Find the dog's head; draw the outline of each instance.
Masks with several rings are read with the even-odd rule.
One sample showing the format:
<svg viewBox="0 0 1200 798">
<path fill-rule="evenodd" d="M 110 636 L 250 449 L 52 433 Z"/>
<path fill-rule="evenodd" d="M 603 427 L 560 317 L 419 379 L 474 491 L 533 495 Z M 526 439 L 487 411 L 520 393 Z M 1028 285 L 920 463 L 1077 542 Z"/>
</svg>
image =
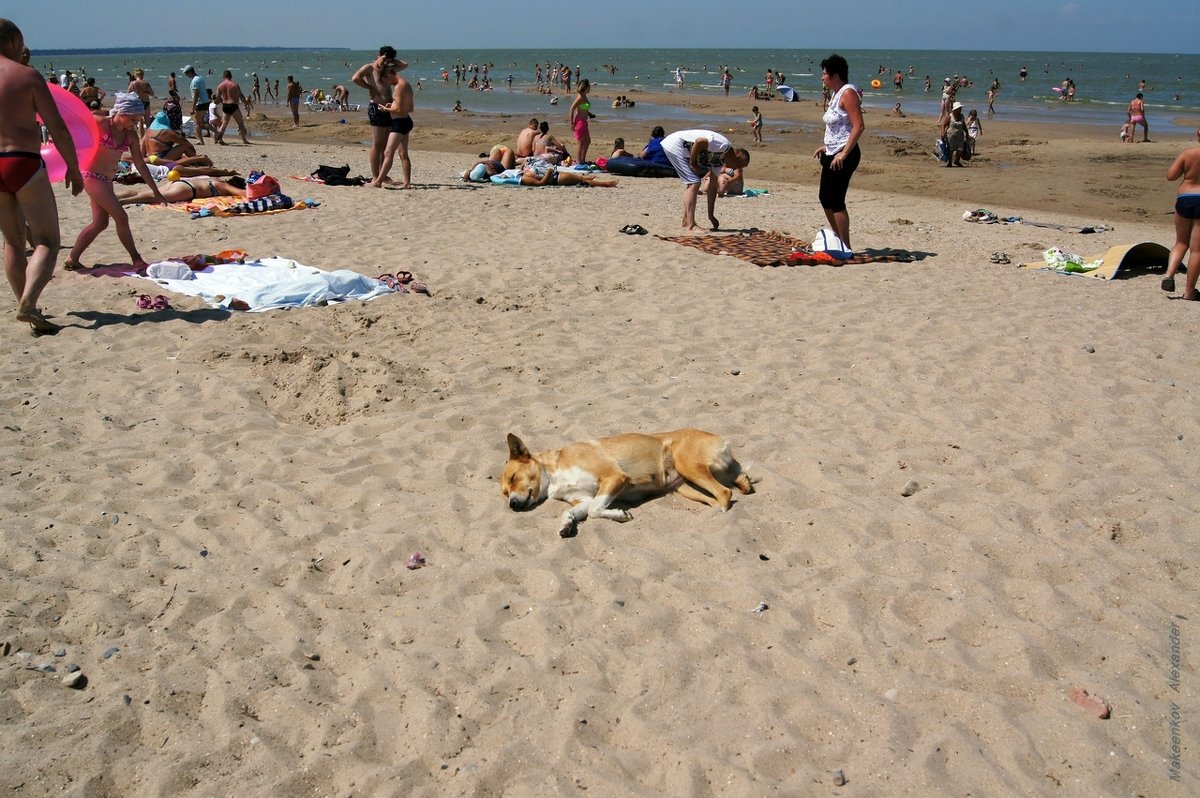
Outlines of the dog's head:
<svg viewBox="0 0 1200 798">
<path fill-rule="evenodd" d="M 501 493 L 507 498 L 510 509 L 520 511 L 531 509 L 541 503 L 545 497 L 542 485 L 543 477 L 541 465 L 533 457 L 523 442 L 510 432 L 507 437 L 509 456 L 501 477 Z"/>
</svg>

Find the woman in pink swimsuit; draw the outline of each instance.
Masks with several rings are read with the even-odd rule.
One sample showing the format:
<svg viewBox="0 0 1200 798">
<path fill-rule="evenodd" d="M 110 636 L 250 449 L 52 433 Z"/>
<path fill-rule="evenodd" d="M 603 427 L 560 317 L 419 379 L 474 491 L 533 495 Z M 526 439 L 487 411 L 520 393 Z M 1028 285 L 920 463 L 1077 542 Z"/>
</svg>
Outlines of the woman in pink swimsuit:
<svg viewBox="0 0 1200 798">
<path fill-rule="evenodd" d="M 128 149 L 131 161 L 153 194 L 155 202 L 166 202 L 145 163 L 134 129 L 144 112 L 142 103 L 137 94 L 118 92 L 110 116 L 98 120 L 100 135 L 100 144 L 90 164 L 82 171 L 85 189 L 90 198 L 92 214 L 91 223 L 81 231 L 64 263 L 66 269 L 81 269 L 80 257 L 112 220 L 116 225 L 118 237 L 128 253 L 135 268 L 141 270 L 147 265 L 138 252 L 131 230 L 127 213 L 120 204 L 113 188 L 113 181 L 121 155 Z"/>
<path fill-rule="evenodd" d="M 578 145 L 576 161 L 581 164 L 586 163 L 586 158 L 591 141 L 589 128 L 590 106 L 588 95 L 590 88 L 590 81 L 584 78 L 577 85 L 577 95 L 568 111 L 568 120 L 572 127 Z"/>
</svg>

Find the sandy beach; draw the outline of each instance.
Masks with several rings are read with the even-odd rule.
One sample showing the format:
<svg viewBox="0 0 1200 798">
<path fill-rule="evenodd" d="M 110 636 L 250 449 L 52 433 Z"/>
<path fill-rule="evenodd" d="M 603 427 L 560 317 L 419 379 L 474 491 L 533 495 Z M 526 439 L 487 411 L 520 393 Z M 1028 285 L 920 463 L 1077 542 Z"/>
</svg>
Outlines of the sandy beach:
<svg viewBox="0 0 1200 798">
<path fill-rule="evenodd" d="M 202 219 L 146 205 L 129 209 L 141 252 L 149 261 L 234 248 L 372 276 L 408 269 L 432 290 L 326 307 L 230 314 L 174 293 L 169 311 L 138 310 L 135 296 L 161 291 L 146 279 L 59 271 L 42 300 L 63 331 L 35 340 L 23 324 L 2 325 L 0 449 L 6 468 L 0 547 L 0 792 L 13 796 L 242 795 L 334 796 L 1189 795 L 1197 793 L 1195 619 L 1200 500 L 1195 489 L 1200 306 L 1159 290 L 1160 274 L 1138 270 L 1112 282 L 1015 267 L 1053 246 L 1086 255 L 1142 241 L 1171 245 L 1174 188 L 1163 176 L 1187 138 L 1124 146 L 1112 131 L 986 121 L 978 155 L 965 170 L 937 167 L 932 119 L 867 116 L 870 134 L 848 198 L 855 247 L 905 249 L 920 260 L 847 266 L 760 267 L 656 238 L 680 234 L 679 181 L 628 178 L 612 189 L 464 186 L 456 176 L 491 144 L 512 141 L 525 120 L 426 111 L 417 97 L 413 191 L 323 186 L 289 179 L 328 164 L 367 174 L 365 114 L 312 114 L 293 132 L 274 108 L 250 119 L 255 144 L 200 148 L 225 167 L 267 169 L 291 195 L 321 206 L 272 216 Z M 540 451 L 594 436 L 688 426 L 709 429 L 730 441 L 757 484 L 725 514 L 672 495 L 637 506 L 629 523 L 588 520 L 572 540 L 556 536 L 559 502 L 514 514 L 498 489 L 509 431 Z M 808 240 L 826 222 L 816 199 L 819 107 L 762 102 L 768 144 L 755 150 L 745 183 L 770 193 L 718 202 L 724 235 L 757 228 Z M 619 135 L 640 148 L 649 132 L 604 112 L 593 126 L 593 157 Z M 57 189 L 66 245 L 89 220 L 88 202 Z M 730 116 L 735 145 L 749 145 L 747 99 L 705 100 Z M 979 208 L 1065 228 L 963 222 L 962 212 Z M 127 260 L 111 228 L 86 253 L 87 265 Z M 1068 698 L 1074 688 L 1103 697 L 1112 709 L 1106 720 Z M 553 132 L 566 141 L 566 107 L 548 109 Z M 75 690 L 61 682 L 71 663 L 87 677 Z"/>
</svg>

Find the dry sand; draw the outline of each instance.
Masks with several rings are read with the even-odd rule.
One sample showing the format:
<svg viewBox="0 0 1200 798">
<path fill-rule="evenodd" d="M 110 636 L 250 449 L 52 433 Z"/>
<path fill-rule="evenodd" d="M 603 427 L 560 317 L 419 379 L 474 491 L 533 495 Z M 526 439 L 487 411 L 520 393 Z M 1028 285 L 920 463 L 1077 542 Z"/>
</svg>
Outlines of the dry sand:
<svg viewBox="0 0 1200 798">
<path fill-rule="evenodd" d="M 146 281 L 60 272 L 44 294 L 44 307 L 68 328 L 35 341 L 19 323 L 0 327 L 5 484 L 0 545 L 0 792 L 10 795 L 690 795 L 1188 795 L 1197 792 L 1195 628 L 1197 597 L 1197 305 L 1167 298 L 1151 273 L 1109 283 L 989 263 L 993 250 L 1030 260 L 1051 244 L 1086 254 L 1141 240 L 1170 244 L 1173 187 L 1161 178 L 1183 140 L 1131 146 L 1043 128 L 1021 132 L 991 124 L 970 169 L 938 169 L 924 151 L 870 140 L 849 198 L 855 245 L 932 252 L 923 262 L 767 269 L 617 229 L 632 222 L 664 236 L 678 232 L 682 190 L 676 180 L 625 179 L 617 189 L 460 188 L 454 177 L 498 130 L 433 114 L 418 118 L 413 192 L 314 186 L 284 179 L 285 190 L 322 200 L 318 209 L 269 217 L 195 220 L 157 208 L 131 208 L 135 233 L 148 259 L 233 248 L 370 274 L 410 269 L 434 291 L 324 308 L 226 316 L 180 295 L 169 312 L 137 311 L 133 296 L 155 288 Z M 570 541 L 554 534 L 561 505 L 510 513 L 497 487 L 509 430 L 538 450 L 594 435 L 698 425 L 728 438 L 758 484 L 725 515 L 673 496 L 638 506 L 630 523 L 589 520 Z M 767 228 L 805 238 L 825 224 L 814 191 L 815 108 L 806 133 L 757 151 L 746 183 L 771 193 L 718 204 L 724 228 Z M 322 162 L 365 171 L 364 122 L 241 146 L 203 148 L 236 168 L 304 175 Z M 1063 225 L 1115 224 L 1099 235 L 961 221 L 962 211 L 979 207 Z M 87 222 L 87 201 L 59 195 L 66 242 Z M 1104 696 L 1113 713 L 1104 721 L 1067 699 L 1073 687 Z M 111 229 L 88 251 L 85 263 L 125 259 Z M 1180 712 L 1181 782 L 1172 781 L 1172 706 Z M 894 125 L 932 141 L 930 120 L 896 120 Z M 83 668 L 83 690 L 61 685 L 67 663 Z M 598 123 L 597 141 L 645 132 Z M 419 549 L 429 565 L 410 572 L 404 562 Z"/>
</svg>

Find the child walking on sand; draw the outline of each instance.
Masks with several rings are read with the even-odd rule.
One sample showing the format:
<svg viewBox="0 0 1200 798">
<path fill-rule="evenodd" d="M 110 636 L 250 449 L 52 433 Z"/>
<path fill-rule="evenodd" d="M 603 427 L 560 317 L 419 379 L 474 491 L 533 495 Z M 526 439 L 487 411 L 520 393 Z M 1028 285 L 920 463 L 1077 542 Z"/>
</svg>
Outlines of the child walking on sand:
<svg viewBox="0 0 1200 798">
<path fill-rule="evenodd" d="M 137 249 L 126 212 L 119 202 L 113 187 L 113 181 L 121 155 L 128 149 L 131 161 L 153 194 L 155 202 L 166 202 L 145 163 L 134 128 L 143 115 L 144 104 L 135 93 L 117 92 L 109 117 L 99 120 L 100 144 L 91 162 L 82 172 L 85 189 L 91 200 L 92 222 L 80 232 L 73 247 L 64 262 L 64 269 L 81 269 L 80 258 L 88 247 L 108 225 L 110 219 L 115 223 L 119 239 L 128 253 L 135 268 L 141 270 L 147 266 Z"/>
<path fill-rule="evenodd" d="M 753 118 L 748 121 L 751 127 L 753 142 L 759 144 L 763 144 L 762 133 L 763 120 L 758 106 L 753 106 L 752 109 Z"/>
</svg>

